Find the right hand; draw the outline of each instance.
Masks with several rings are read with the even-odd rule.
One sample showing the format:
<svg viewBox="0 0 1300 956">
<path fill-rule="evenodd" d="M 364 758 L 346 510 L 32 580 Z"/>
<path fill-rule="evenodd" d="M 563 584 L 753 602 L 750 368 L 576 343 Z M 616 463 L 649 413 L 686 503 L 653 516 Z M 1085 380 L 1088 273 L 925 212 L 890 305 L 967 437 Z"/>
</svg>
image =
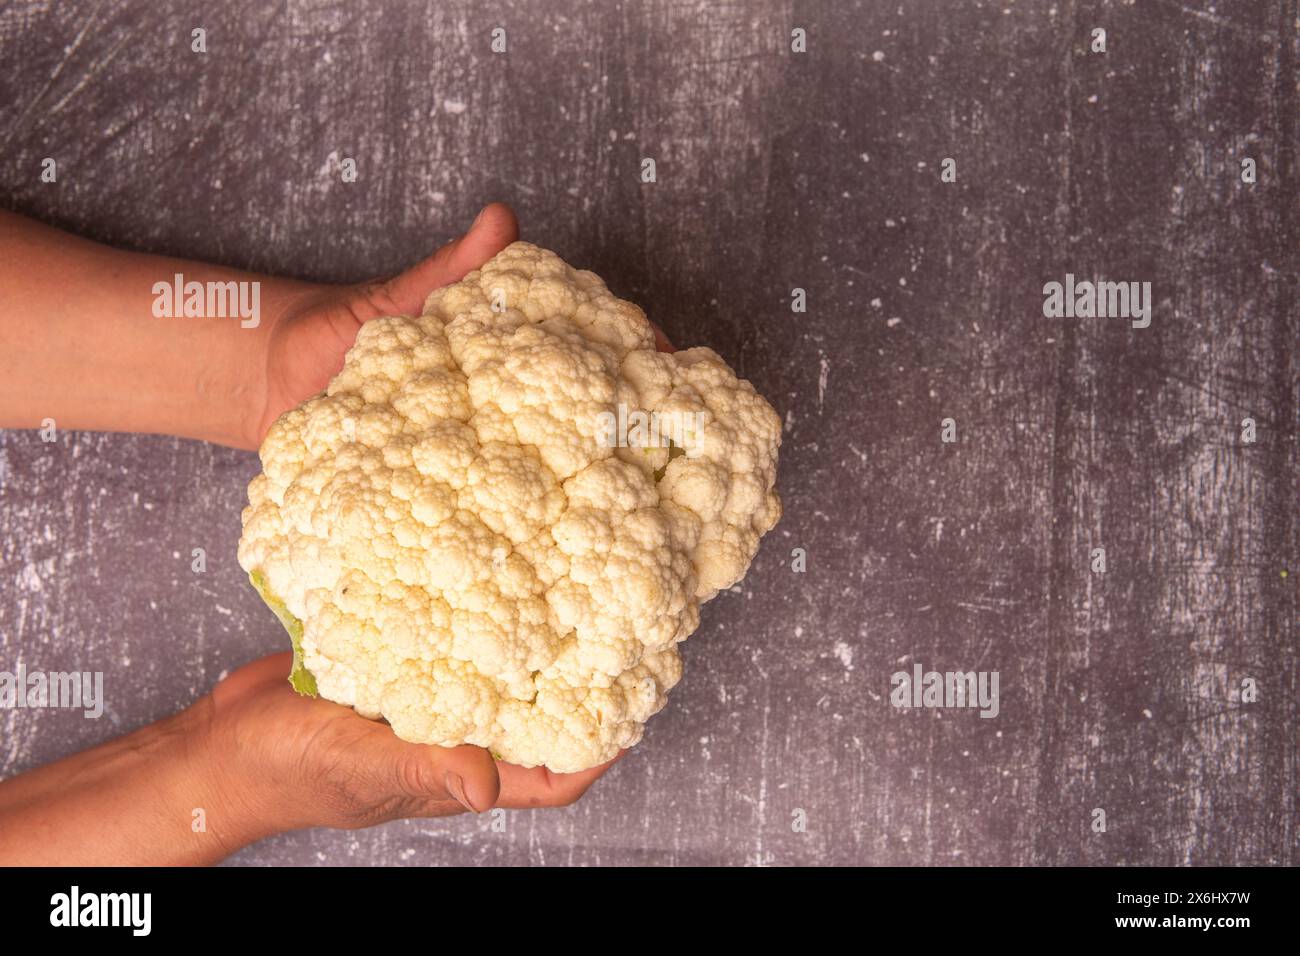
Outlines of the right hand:
<svg viewBox="0 0 1300 956">
<path fill-rule="evenodd" d="M 347 707 L 326 700 L 296 695 L 286 680 L 293 655 L 284 652 L 252 662 L 230 675 L 186 713 L 191 732 L 199 737 L 189 751 L 194 773 L 206 777 L 225 819 L 212 821 L 225 827 L 228 837 L 240 845 L 285 830 L 319 826 L 350 829 L 364 828 L 400 818 L 445 816 L 471 810 L 566 806 L 576 801 L 616 761 L 576 774 L 555 774 L 542 767 L 527 769 L 498 762 L 485 749 L 469 746 L 450 748 L 409 743 L 398 738 L 387 724 L 363 718 Z"/>
</svg>

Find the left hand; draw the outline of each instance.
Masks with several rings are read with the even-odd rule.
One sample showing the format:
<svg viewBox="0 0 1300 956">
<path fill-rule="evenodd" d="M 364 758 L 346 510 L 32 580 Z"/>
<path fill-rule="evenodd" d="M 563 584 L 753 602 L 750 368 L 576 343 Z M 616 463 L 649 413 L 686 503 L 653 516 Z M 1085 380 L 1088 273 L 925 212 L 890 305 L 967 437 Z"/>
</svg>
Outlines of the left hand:
<svg viewBox="0 0 1300 956">
<path fill-rule="evenodd" d="M 481 266 L 518 238 L 518 224 L 510 207 L 495 202 L 483 209 L 468 231 L 416 265 L 394 277 L 350 285 L 314 287 L 294 298 L 274 320 L 265 345 L 265 400 L 250 423 L 251 447 L 257 448 L 277 416 L 320 393 L 340 369 L 362 323 L 382 316 L 419 314 L 428 295 L 437 288 L 453 283 Z"/>
<path fill-rule="evenodd" d="M 265 400 L 250 427 L 248 447 L 258 448 L 277 416 L 320 393 L 340 369 L 361 325 L 372 319 L 392 315 L 419 315 L 430 292 L 460 280 L 518 239 L 518 224 L 512 209 L 503 203 L 493 203 L 482 210 L 465 235 L 447 244 L 420 263 L 394 277 L 345 286 L 314 287 L 293 298 L 281 314 L 275 317 L 266 343 Z M 659 351 L 676 351 L 662 330 L 651 322 Z"/>
</svg>

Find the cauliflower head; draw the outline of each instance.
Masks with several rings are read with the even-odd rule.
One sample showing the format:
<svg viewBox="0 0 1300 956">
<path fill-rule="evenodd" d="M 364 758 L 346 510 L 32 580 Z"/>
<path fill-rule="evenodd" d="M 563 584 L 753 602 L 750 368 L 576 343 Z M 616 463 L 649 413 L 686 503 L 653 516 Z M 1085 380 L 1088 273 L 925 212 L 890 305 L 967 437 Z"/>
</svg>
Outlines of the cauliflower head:
<svg viewBox="0 0 1300 956">
<path fill-rule="evenodd" d="M 664 705 L 682 670 L 677 645 L 698 627 L 700 605 L 743 578 L 763 536 L 782 514 L 774 486 L 782 423 L 772 407 L 710 348 L 658 353 L 652 328 L 639 307 L 613 296 L 597 275 L 573 269 L 550 251 L 517 241 L 475 272 L 429 296 L 420 315 L 379 318 L 363 324 L 341 370 L 321 394 L 278 418 L 259 449 L 263 470 L 249 485 L 238 561 L 294 638 L 293 686 L 388 721 L 398 737 L 423 744 L 482 746 L 508 762 L 571 773 L 601 764 L 641 739 L 645 722 Z"/>
</svg>

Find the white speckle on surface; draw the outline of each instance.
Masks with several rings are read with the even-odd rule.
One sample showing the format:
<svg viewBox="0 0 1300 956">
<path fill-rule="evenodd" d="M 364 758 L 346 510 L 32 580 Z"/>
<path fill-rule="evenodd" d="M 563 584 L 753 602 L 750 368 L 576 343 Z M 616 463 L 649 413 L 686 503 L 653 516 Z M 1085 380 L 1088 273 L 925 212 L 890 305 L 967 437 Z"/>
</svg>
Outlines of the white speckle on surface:
<svg viewBox="0 0 1300 956">
<path fill-rule="evenodd" d="M 891 328 L 895 327 L 903 321 L 900 317 L 892 317 L 887 320 L 886 325 Z"/>
<path fill-rule="evenodd" d="M 873 52 L 872 57 L 873 61 L 877 62 L 881 62 L 885 59 L 885 55 L 883 51 L 877 50 Z"/>
<path fill-rule="evenodd" d="M 823 352 L 819 361 L 818 395 L 818 405 L 819 413 L 823 410 L 824 404 L 824 399 L 828 378 L 830 366 L 830 361 Z"/>
<path fill-rule="evenodd" d="M 35 592 L 39 592 L 42 587 L 41 579 L 34 562 L 28 562 L 22 569 L 19 574 L 18 583 L 19 587 L 25 590 Z"/>
<path fill-rule="evenodd" d="M 462 114 L 466 111 L 468 104 L 462 100 L 456 99 L 444 99 L 442 105 L 445 112 L 454 115 Z"/>
<path fill-rule="evenodd" d="M 853 670 L 853 648 L 845 642 L 841 641 L 834 644 L 833 648 L 833 652 L 847 671 Z"/>
</svg>

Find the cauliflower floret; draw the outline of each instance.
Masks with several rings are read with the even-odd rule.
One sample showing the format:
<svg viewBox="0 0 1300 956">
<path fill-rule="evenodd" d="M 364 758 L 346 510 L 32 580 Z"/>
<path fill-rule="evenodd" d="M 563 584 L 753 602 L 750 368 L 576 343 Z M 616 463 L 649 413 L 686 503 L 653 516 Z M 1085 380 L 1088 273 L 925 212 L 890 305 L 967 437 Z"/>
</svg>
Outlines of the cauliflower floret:
<svg viewBox="0 0 1300 956">
<path fill-rule="evenodd" d="M 326 392 L 279 417 L 260 449 L 264 471 L 251 482 L 238 558 L 295 640 L 294 688 L 352 706 L 363 716 L 387 719 L 399 737 L 424 744 L 485 746 L 510 762 L 568 773 L 599 765 L 635 743 L 682 674 L 677 645 L 698 627 L 700 605 L 744 576 L 760 542 L 781 516 L 774 484 L 782 423 L 770 405 L 708 348 L 658 354 L 651 327 L 639 307 L 614 297 L 599 278 L 527 243 L 515 243 L 464 280 L 430 294 L 421 314 L 368 321 Z"/>
</svg>

